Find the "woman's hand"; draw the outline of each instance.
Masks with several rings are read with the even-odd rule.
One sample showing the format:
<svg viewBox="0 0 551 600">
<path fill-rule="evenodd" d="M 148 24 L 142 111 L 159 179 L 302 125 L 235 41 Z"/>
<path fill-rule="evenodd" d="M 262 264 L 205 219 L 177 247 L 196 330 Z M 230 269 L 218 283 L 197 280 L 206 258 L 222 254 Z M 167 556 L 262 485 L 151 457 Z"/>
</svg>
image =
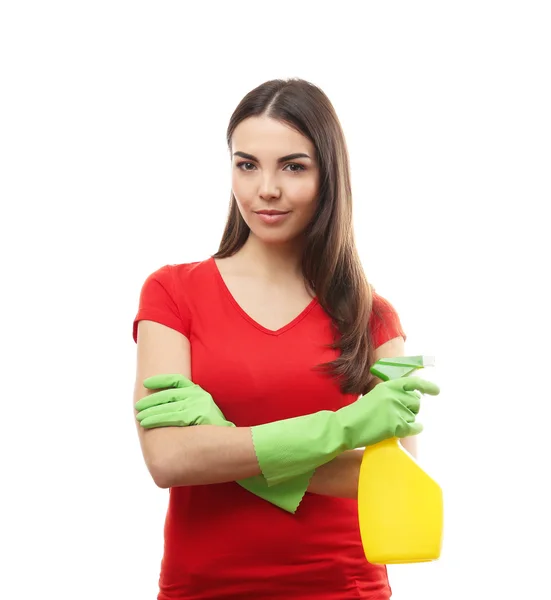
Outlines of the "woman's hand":
<svg viewBox="0 0 551 600">
<path fill-rule="evenodd" d="M 136 418 L 143 428 L 148 429 L 162 427 L 181 427 L 199 425 L 234 426 L 231 422 L 227 421 L 209 393 L 180 374 L 163 374 L 147 378 L 143 383 L 144 387 L 151 390 L 161 390 L 141 399 L 134 405 L 137 412 Z"/>
<path fill-rule="evenodd" d="M 403 438 L 421 433 L 423 425 L 415 420 L 420 408 L 420 394 L 429 394 L 435 396 L 440 393 L 439 387 L 435 384 L 417 377 L 403 377 L 383 382 L 377 385 L 370 391 L 351 404 L 337 411 L 339 422 L 342 428 L 342 434 L 348 449 L 353 449 L 375 444 L 386 439 L 394 437 Z"/>
</svg>

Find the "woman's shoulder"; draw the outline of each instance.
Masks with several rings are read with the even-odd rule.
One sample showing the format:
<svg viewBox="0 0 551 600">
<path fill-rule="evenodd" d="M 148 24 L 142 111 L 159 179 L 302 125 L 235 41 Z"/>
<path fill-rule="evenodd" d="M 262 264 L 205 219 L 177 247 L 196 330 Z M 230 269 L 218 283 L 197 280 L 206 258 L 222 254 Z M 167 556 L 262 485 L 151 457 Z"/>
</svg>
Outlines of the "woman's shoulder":
<svg viewBox="0 0 551 600">
<path fill-rule="evenodd" d="M 143 283 L 140 296 L 142 304 L 165 302 L 171 302 L 180 306 L 189 304 L 197 296 L 204 298 L 208 293 L 213 280 L 213 259 L 209 258 L 204 260 L 191 262 L 166 264 L 156 269 L 148 275 Z"/>
<path fill-rule="evenodd" d="M 372 298 L 372 309 L 373 313 L 380 315 L 386 313 L 395 313 L 397 312 L 394 306 L 388 299 L 386 296 L 384 296 L 377 292 L 373 286 L 371 286 Z"/>
<path fill-rule="evenodd" d="M 208 288 L 212 266 L 210 262 L 212 258 L 201 261 L 173 264 L 166 264 L 152 272 L 145 278 L 140 294 L 138 311 L 134 321 L 134 339 L 137 340 L 137 325 L 140 320 L 153 320 L 176 330 L 189 337 L 190 327 L 192 316 L 192 307 L 197 304 L 197 298 L 203 298 L 208 295 Z"/>
<path fill-rule="evenodd" d="M 371 331 L 371 335 L 376 348 L 391 339 L 399 336 L 405 339 L 407 338 L 398 313 L 394 305 L 384 296 L 375 291 L 371 286 L 372 296 L 372 309 L 369 326 Z"/>
<path fill-rule="evenodd" d="M 207 278 L 212 272 L 212 263 L 213 259 L 210 257 L 200 261 L 180 263 L 172 263 L 163 265 L 148 275 L 147 280 L 154 280 L 172 287 L 174 285 L 198 284 L 202 278 Z"/>
</svg>

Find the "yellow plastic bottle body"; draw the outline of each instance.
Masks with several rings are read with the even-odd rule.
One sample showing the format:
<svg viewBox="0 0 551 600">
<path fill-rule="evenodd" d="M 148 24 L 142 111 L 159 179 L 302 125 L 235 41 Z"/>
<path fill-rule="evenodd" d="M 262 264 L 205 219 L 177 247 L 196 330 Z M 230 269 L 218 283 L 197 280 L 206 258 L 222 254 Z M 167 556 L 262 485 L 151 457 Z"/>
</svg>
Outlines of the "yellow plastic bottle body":
<svg viewBox="0 0 551 600">
<path fill-rule="evenodd" d="M 441 488 L 400 445 L 397 439 L 393 438 L 365 448 L 360 471 L 358 498 L 359 521 L 362 542 L 367 560 L 374 564 L 388 564 L 426 562 L 438 559 L 441 551 L 443 528 L 443 497 Z"/>
</svg>

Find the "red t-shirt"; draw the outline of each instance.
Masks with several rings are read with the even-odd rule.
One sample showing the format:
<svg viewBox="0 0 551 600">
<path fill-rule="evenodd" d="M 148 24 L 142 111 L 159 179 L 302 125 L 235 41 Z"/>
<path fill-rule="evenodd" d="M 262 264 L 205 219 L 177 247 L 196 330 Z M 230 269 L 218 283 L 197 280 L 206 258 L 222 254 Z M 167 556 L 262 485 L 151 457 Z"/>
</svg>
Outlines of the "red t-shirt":
<svg viewBox="0 0 551 600">
<path fill-rule="evenodd" d="M 291 514 L 250 493 L 234 482 L 223 484 L 171 488 L 166 519 L 164 554 L 161 567 L 159 600 L 247 599 L 332 600 L 387 600 L 391 594 L 385 566 L 370 565 L 365 559 L 360 538 L 356 501 L 306 493 L 296 513 Z M 152 320 L 179 331 L 190 341 L 192 380 L 210 393 L 227 419 L 239 426 L 251 426 L 326 410 L 336 410 L 356 400 L 358 395 L 345 395 L 328 375 L 312 369 L 316 365 L 333 360 L 337 351 L 326 348 L 333 340 L 330 319 L 315 298 L 293 321 L 276 331 L 267 330 L 246 314 L 231 295 L 213 258 L 197 263 L 165 266 L 148 277 L 142 288 L 139 308 L 134 324 L 135 341 L 138 320 Z M 374 301 L 384 317 L 371 317 L 371 329 L 375 347 L 404 334 L 397 314 L 386 300 L 374 293 Z"/>
</svg>

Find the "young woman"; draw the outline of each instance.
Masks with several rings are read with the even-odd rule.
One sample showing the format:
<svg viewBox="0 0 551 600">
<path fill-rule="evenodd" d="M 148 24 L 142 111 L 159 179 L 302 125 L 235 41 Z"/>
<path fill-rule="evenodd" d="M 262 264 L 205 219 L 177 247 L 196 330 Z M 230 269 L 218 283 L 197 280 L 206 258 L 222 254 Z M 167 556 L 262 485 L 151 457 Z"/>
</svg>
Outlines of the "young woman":
<svg viewBox="0 0 551 600">
<path fill-rule="evenodd" d="M 392 306 L 367 284 L 354 244 L 349 166 L 344 134 L 330 101 L 319 88 L 300 79 L 268 81 L 245 96 L 231 117 L 227 134 L 233 168 L 230 212 L 218 253 L 202 262 L 164 266 L 149 276 L 143 286 L 133 329 L 138 351 L 134 406 L 144 460 L 157 486 L 170 489 L 158 599 L 308 600 L 390 599 L 386 568 L 366 562 L 359 534 L 356 495 L 362 447 L 393 436 L 405 438 L 422 430 L 416 420 L 420 393 L 439 393 L 435 385 L 417 378 L 382 383 L 375 381 L 368 370 L 376 358 L 403 355 L 405 334 Z"/>
</svg>

